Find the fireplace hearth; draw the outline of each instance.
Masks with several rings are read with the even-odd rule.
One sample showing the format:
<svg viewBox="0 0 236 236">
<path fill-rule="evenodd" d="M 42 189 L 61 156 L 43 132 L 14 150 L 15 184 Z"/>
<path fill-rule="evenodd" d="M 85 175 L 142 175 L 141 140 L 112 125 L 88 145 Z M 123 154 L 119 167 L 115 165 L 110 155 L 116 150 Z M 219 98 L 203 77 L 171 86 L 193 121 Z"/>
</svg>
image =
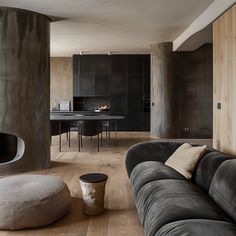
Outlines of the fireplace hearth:
<svg viewBox="0 0 236 236">
<path fill-rule="evenodd" d="M 19 160 L 23 156 L 25 149 L 25 144 L 23 140 L 19 137 L 9 134 L 0 133 L 0 165 L 6 163 L 13 161 Z"/>
</svg>

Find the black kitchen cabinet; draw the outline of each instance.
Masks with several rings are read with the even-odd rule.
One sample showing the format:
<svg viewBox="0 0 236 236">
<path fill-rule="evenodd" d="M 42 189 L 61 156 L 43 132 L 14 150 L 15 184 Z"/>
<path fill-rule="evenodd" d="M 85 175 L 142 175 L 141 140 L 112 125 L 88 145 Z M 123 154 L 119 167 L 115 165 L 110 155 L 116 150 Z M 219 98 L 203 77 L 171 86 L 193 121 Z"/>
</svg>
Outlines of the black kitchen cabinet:
<svg viewBox="0 0 236 236">
<path fill-rule="evenodd" d="M 111 106 L 110 114 L 125 116 L 125 120 L 118 122 L 118 130 L 137 131 L 146 131 L 150 130 L 150 55 L 73 55 L 73 87 L 74 103 L 79 104 L 76 109 L 82 108 L 87 109 L 101 105 L 107 105 Z"/>
<path fill-rule="evenodd" d="M 109 58 L 104 55 L 73 55 L 73 81 L 74 89 L 73 87 L 74 96 L 108 96 L 110 93 L 110 65 Z"/>
<path fill-rule="evenodd" d="M 110 56 L 111 62 L 111 71 L 113 75 L 113 73 L 115 74 L 126 73 L 126 67 L 127 63 L 126 62 L 126 55 L 112 55 Z"/>
<path fill-rule="evenodd" d="M 130 74 L 140 74 L 140 76 L 143 72 L 143 55 L 127 55 L 127 73 Z"/>
<path fill-rule="evenodd" d="M 113 73 L 111 79 L 111 112 L 122 112 L 124 115 L 126 112 L 126 77 L 125 73 Z"/>
<path fill-rule="evenodd" d="M 143 79 L 142 75 L 138 75 L 128 74 L 127 77 L 127 110 L 128 114 L 130 112 L 142 113 L 143 111 Z"/>
<path fill-rule="evenodd" d="M 113 73 L 111 77 L 111 85 L 110 92 L 111 90 L 110 94 L 113 96 L 121 96 L 121 97 L 126 95 L 126 74 L 124 73 Z"/>
<path fill-rule="evenodd" d="M 126 120 L 126 127 L 128 127 L 128 130 L 131 131 L 145 131 L 144 128 L 144 114 L 139 112 L 137 113 L 133 112 L 131 113 L 127 113 Z"/>
<path fill-rule="evenodd" d="M 110 74 L 106 73 L 96 73 L 95 76 L 95 95 L 110 95 Z"/>
<path fill-rule="evenodd" d="M 88 95 L 86 96 L 91 96 L 95 94 L 95 85 L 94 87 L 95 82 L 93 74 L 89 73 L 80 73 L 80 75 L 78 77 L 78 88 L 79 94 L 77 95 L 83 96 Z"/>
<path fill-rule="evenodd" d="M 144 55 L 143 58 L 143 89 L 144 97 L 149 97 L 150 99 L 150 56 Z"/>
<path fill-rule="evenodd" d="M 110 71 L 110 58 L 106 55 L 95 55 L 94 57 L 93 55 L 94 61 L 95 73 L 109 73 Z"/>
<path fill-rule="evenodd" d="M 79 56 L 81 55 L 76 55 L 72 57 L 74 58 L 72 59 L 78 58 L 79 64 L 79 69 L 78 67 L 79 73 L 87 73 L 94 74 L 95 60 L 95 56 L 91 55 L 87 55 Z M 74 71 L 74 68 L 73 69 Z"/>
<path fill-rule="evenodd" d="M 119 97 L 111 96 L 111 111 L 112 113 L 116 112 L 120 112 L 124 114 L 126 113 L 126 97 Z"/>
</svg>

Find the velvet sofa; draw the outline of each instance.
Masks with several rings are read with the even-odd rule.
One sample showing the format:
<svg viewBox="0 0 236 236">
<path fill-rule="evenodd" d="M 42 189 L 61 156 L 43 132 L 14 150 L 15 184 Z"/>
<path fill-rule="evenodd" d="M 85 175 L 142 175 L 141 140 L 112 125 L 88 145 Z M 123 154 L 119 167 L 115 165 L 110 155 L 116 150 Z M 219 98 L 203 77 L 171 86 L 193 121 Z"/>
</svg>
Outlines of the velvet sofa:
<svg viewBox="0 0 236 236">
<path fill-rule="evenodd" d="M 168 142 L 145 142 L 132 146 L 128 151 L 126 157 L 126 167 L 128 175 L 130 179 L 134 195 L 136 207 L 138 212 L 140 221 L 143 226 L 144 230 L 146 236 L 165 236 L 169 235 L 174 236 L 232 236 L 236 234 L 236 160 L 230 156 L 211 148 L 208 148 L 197 166 L 191 180 L 188 180 L 183 176 L 173 169 L 163 164 L 170 156 L 182 143 Z"/>
</svg>

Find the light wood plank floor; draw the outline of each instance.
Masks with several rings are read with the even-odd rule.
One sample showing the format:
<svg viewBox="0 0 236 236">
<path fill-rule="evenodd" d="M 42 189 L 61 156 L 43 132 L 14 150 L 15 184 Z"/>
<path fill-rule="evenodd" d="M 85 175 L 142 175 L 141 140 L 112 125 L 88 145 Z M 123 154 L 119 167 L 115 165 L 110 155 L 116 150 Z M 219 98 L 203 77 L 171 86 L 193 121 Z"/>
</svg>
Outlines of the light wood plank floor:
<svg viewBox="0 0 236 236">
<path fill-rule="evenodd" d="M 105 144 L 101 151 L 97 153 L 96 144 L 96 139 L 84 139 L 84 146 L 80 154 L 77 150 L 77 143 L 76 134 L 72 135 L 71 149 L 68 146 L 65 136 L 63 136 L 62 143 L 62 152 L 58 153 L 58 138 L 54 136 L 51 150 L 52 154 L 52 164 L 50 168 L 45 170 L 32 172 L 34 173 L 57 176 L 66 182 L 71 192 L 72 198 L 72 206 L 69 214 L 57 222 L 51 225 L 37 229 L 32 230 L 10 231 L 0 231 L 0 236 L 30 236 L 103 236 L 144 236 L 143 231 L 138 219 L 130 186 L 129 180 L 125 171 L 124 158 L 128 148 L 132 145 L 141 141 L 152 140 L 147 132 L 133 132 L 131 133 L 123 132 L 119 134 L 118 146 L 111 144 L 111 146 Z M 109 178 L 106 188 L 105 205 L 106 211 L 101 216 L 89 217 L 82 214 L 82 207 L 81 192 L 78 179 L 80 175 L 89 172 L 102 172 L 108 174 Z M 194 143 L 201 143 L 211 145 L 211 140 L 190 140 Z"/>
</svg>

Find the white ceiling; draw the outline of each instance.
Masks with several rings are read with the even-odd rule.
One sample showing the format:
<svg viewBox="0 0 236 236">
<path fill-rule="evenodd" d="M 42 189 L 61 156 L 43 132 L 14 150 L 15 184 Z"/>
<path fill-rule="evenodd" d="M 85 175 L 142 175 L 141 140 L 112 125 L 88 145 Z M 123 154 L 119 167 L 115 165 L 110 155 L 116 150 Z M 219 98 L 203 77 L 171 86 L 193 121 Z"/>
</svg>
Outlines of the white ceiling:
<svg viewBox="0 0 236 236">
<path fill-rule="evenodd" d="M 27 9 L 41 13 L 52 17 L 56 20 L 51 23 L 51 56 L 70 56 L 78 53 L 82 51 L 93 53 L 104 53 L 108 51 L 120 53 L 142 53 L 148 51 L 150 43 L 173 41 L 215 0 L 37 0 L 0 0 L 0 5 Z"/>
</svg>

